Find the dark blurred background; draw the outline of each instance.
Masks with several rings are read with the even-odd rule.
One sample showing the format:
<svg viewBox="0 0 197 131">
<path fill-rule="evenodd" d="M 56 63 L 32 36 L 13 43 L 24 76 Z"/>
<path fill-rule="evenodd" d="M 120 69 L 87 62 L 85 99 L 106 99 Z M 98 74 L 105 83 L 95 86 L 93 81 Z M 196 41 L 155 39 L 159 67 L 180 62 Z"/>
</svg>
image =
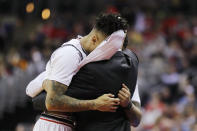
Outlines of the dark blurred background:
<svg viewBox="0 0 197 131">
<path fill-rule="evenodd" d="M 66 41 L 79 35 L 85 35 L 91 30 L 95 16 L 102 12 L 116 12 L 120 13 L 128 20 L 130 27 L 128 31 L 129 43 L 128 47 L 138 55 L 140 61 L 139 74 L 138 80 L 142 104 L 143 116 L 140 126 L 132 130 L 143 131 L 197 131 L 197 64 L 197 0 L 0 0 L 0 131 L 8 130 L 27 131 L 32 130 L 33 125 L 39 112 L 33 110 L 30 99 L 25 94 L 25 89 L 28 83 L 37 75 L 45 69 L 45 65 L 49 58 L 53 50 L 57 48 Z"/>
</svg>

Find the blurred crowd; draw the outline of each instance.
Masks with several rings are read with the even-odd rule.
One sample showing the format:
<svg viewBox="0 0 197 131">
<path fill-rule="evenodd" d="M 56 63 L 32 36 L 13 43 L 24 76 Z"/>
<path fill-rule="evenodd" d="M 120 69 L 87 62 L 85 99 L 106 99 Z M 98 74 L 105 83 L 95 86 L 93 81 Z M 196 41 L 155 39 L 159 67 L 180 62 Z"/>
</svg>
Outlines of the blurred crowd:
<svg viewBox="0 0 197 131">
<path fill-rule="evenodd" d="M 137 14 L 135 25 L 129 32 L 130 42 L 131 43 L 129 47 L 130 49 L 135 51 L 138 55 L 140 60 L 139 77 L 139 82 L 141 93 L 142 93 L 143 115 L 142 121 L 139 130 L 159 130 L 166 131 L 170 130 L 177 131 L 181 130 L 184 131 L 197 131 L 197 110 L 196 112 L 197 106 L 197 35 L 197 17 L 188 17 L 182 14 L 178 14 L 173 16 L 169 16 L 162 18 L 154 17 L 141 12 Z"/>
<path fill-rule="evenodd" d="M 140 61 L 138 81 L 142 105 L 143 115 L 141 123 L 139 127 L 132 130 L 143 131 L 197 131 L 197 54 L 197 16 L 193 16 L 178 12 L 166 12 L 162 10 L 152 13 L 142 9 L 130 10 L 127 8 L 122 8 L 121 3 L 115 6 L 107 5 L 104 11 L 111 12 L 121 12 L 127 19 L 130 24 L 128 31 L 129 43 L 128 48 L 135 52 L 138 56 Z M 83 36 L 91 30 L 96 13 L 80 14 L 73 18 L 73 11 L 65 11 L 64 13 L 52 14 L 50 19 L 45 21 L 37 20 L 31 18 L 25 20 L 15 16 L 3 15 L 0 20 L 0 106 L 0 120 L 4 120 L 7 114 L 14 114 L 18 107 L 25 111 L 30 110 L 26 103 L 31 102 L 25 94 L 25 89 L 28 82 L 45 69 L 45 65 L 53 51 L 66 41 L 79 35 Z M 24 128 L 20 123 L 17 128 Z M 32 123 L 36 120 L 31 119 Z M 30 114 L 31 112 L 26 113 Z"/>
</svg>

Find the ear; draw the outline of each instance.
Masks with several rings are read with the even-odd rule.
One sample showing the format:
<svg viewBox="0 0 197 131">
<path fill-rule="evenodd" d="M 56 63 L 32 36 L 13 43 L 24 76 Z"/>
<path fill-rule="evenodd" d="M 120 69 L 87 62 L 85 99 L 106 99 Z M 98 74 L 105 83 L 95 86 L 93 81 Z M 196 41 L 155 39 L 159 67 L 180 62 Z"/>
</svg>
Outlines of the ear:
<svg viewBox="0 0 197 131">
<path fill-rule="evenodd" d="M 94 44 L 97 42 L 97 36 L 95 34 L 92 38 L 93 45 Z"/>
</svg>

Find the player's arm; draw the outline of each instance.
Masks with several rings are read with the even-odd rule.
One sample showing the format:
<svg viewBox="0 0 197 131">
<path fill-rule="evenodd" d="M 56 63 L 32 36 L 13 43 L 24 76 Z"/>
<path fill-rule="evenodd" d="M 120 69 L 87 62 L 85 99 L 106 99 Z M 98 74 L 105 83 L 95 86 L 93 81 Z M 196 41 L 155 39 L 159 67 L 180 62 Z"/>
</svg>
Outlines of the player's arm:
<svg viewBox="0 0 197 131">
<path fill-rule="evenodd" d="M 36 78 L 29 82 L 29 83 L 26 88 L 26 95 L 27 95 L 33 98 L 34 97 L 36 96 L 43 91 L 42 84 L 46 76 L 46 71 L 45 71 L 41 73 L 36 77 Z"/>
<path fill-rule="evenodd" d="M 119 100 L 115 101 L 117 100 L 115 100 L 114 106 L 111 106 L 112 108 L 109 107 L 110 104 L 109 102 L 109 106 L 106 102 L 107 99 L 113 98 L 113 95 L 107 94 L 104 95 L 100 97 L 93 101 L 95 101 L 95 107 L 96 109 L 94 110 L 107 111 L 108 106 L 109 108 L 109 109 L 110 112 L 114 112 L 117 107 L 115 105 L 119 103 Z M 33 102 L 34 109 L 44 111 L 42 110 L 46 110 L 45 99 L 46 101 L 46 93 L 44 90 L 43 92 L 36 96 L 37 97 L 32 98 L 32 102 Z M 55 111 L 59 109 L 55 109 L 55 108 L 59 108 L 57 106 L 54 108 Z M 68 103 L 65 104 L 64 102 L 64 105 L 67 105 Z M 69 100 L 69 98 L 66 99 Z M 106 105 L 107 107 L 104 106 Z M 55 103 L 57 103 L 56 101 Z M 72 111 L 74 111 L 73 109 Z M 113 105 L 113 102 L 112 103 Z"/>
<path fill-rule="evenodd" d="M 66 91 L 68 87 L 65 85 L 53 80 L 45 80 L 43 84 L 43 87 L 47 93 L 45 104 L 46 104 L 46 109 L 49 111 L 69 112 L 75 112 L 91 110 L 107 111 L 111 112 L 115 112 L 119 103 L 119 99 L 117 98 L 112 98 L 115 97 L 111 94 L 106 94 L 96 99 L 92 100 L 81 100 L 73 98 L 64 94 Z"/>
<path fill-rule="evenodd" d="M 127 86 L 123 84 L 122 87 L 123 88 L 119 91 L 118 96 L 120 100 L 120 104 L 124 109 L 124 111 L 132 126 L 137 127 L 139 124 L 141 120 L 142 114 L 140 104 L 138 101 L 132 100 L 131 99 L 131 95 L 129 90 Z M 137 90 L 135 89 L 134 95 L 137 95 L 135 94 L 138 93 L 138 89 Z M 138 95 L 139 97 L 139 94 L 136 94 Z M 139 87 L 135 87 L 137 88 Z"/>
<path fill-rule="evenodd" d="M 130 109 L 126 109 L 124 110 L 128 119 L 129 119 L 132 126 L 137 127 L 140 123 L 142 115 L 142 113 L 140 109 L 141 108 L 139 103 L 135 101 L 131 101 L 130 104 L 131 104 Z"/>
</svg>

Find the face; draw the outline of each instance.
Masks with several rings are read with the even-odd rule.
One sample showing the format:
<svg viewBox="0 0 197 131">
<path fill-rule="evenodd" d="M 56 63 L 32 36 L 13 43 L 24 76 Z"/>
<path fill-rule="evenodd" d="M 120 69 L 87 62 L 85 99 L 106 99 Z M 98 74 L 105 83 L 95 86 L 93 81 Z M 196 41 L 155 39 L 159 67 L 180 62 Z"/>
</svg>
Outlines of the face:
<svg viewBox="0 0 197 131">
<path fill-rule="evenodd" d="M 106 38 L 103 34 L 99 33 L 95 33 L 95 35 L 94 33 L 90 39 L 89 50 L 89 52 L 92 52 L 97 46 L 101 44 L 102 41 Z"/>
</svg>

